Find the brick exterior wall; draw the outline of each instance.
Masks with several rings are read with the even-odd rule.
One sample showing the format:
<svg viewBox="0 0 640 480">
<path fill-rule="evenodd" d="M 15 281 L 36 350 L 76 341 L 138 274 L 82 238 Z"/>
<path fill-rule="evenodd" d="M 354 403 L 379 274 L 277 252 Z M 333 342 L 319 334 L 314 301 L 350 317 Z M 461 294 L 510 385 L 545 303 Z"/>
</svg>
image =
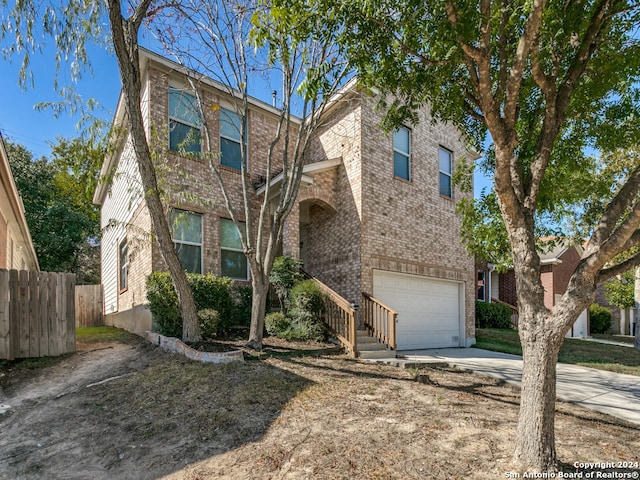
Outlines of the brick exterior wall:
<svg viewBox="0 0 640 480">
<path fill-rule="evenodd" d="M 466 144 L 459 131 L 452 125 L 440 123 L 432 124 L 432 120 L 426 111 L 420 112 L 418 124 L 406 126 L 411 129 L 411 182 L 394 177 L 393 164 L 393 135 L 380 132 L 381 113 L 374 110 L 376 98 L 364 95 L 362 111 L 363 164 L 362 199 L 362 256 L 363 268 L 362 289 L 368 292 L 373 291 L 373 269 L 420 275 L 464 283 L 466 338 L 475 337 L 475 276 L 474 259 L 466 253 L 460 238 L 461 219 L 455 212 L 456 201 L 472 197 L 454 188 L 453 198 L 442 197 L 439 192 L 439 147 L 443 147 L 453 152 L 453 172 L 462 157 L 467 153 Z"/>
<path fill-rule="evenodd" d="M 372 293 L 374 269 L 418 275 L 458 282 L 465 292 L 465 337 L 474 338 L 476 288 L 474 262 L 466 253 L 460 239 L 461 220 L 455 213 L 455 202 L 470 195 L 455 189 L 452 199 L 440 196 L 438 148 L 442 146 L 453 152 L 453 169 L 466 152 L 466 143 L 454 125 L 434 124 L 426 113 L 421 114 L 419 124 L 411 126 L 412 156 L 412 182 L 393 177 L 393 136 L 380 131 L 381 113 L 374 110 L 376 99 L 353 90 L 328 112 L 310 147 L 307 164 L 341 158 L 341 164 L 311 174 L 315 183 L 300 190 L 298 201 L 287 220 L 282 248 L 282 252 L 303 258 L 307 270 L 349 300 L 359 304 L 361 291 Z M 203 217 L 203 272 L 220 275 L 220 218 L 229 218 L 221 190 L 207 160 L 181 158 L 169 152 L 164 154 L 166 168 L 159 168 L 161 185 L 167 190 L 170 206 L 201 213 Z M 266 148 L 273 137 L 277 119 L 273 113 L 251 107 L 248 124 L 249 172 L 246 179 L 250 185 L 263 180 L 266 174 Z M 144 278 L 152 270 L 165 269 L 157 244 L 148 244 L 130 257 L 129 288 L 119 296 L 119 310 L 144 302 Z M 149 122 L 159 131 L 166 130 L 169 85 L 179 86 L 180 79 L 151 64 L 148 73 Z M 218 152 L 219 106 L 225 101 L 213 91 L 204 91 L 205 119 L 210 131 L 211 151 Z M 220 167 L 231 203 L 243 221 L 241 174 L 236 170 Z M 148 212 L 143 205 L 132 218 L 127 232 L 151 230 Z M 261 197 L 254 195 L 250 202 L 255 212 L 259 209 Z M 166 149 L 166 136 L 159 135 L 160 150 Z"/>
<path fill-rule="evenodd" d="M 499 300 L 500 300 L 509 304 L 517 307 L 518 304 L 517 299 L 517 295 L 515 277 L 515 273 L 513 270 L 509 270 L 509 271 L 499 274 Z"/>
</svg>

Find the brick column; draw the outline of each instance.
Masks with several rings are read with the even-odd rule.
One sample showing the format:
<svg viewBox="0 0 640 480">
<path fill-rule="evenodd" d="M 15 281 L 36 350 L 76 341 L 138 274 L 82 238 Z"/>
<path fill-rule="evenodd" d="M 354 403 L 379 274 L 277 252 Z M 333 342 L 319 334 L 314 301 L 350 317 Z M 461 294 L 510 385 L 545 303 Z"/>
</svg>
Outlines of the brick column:
<svg viewBox="0 0 640 480">
<path fill-rule="evenodd" d="M 300 235 L 299 231 L 300 227 L 299 212 L 299 203 L 297 203 L 292 209 L 285 222 L 283 234 L 283 254 L 298 259 L 300 258 Z"/>
</svg>

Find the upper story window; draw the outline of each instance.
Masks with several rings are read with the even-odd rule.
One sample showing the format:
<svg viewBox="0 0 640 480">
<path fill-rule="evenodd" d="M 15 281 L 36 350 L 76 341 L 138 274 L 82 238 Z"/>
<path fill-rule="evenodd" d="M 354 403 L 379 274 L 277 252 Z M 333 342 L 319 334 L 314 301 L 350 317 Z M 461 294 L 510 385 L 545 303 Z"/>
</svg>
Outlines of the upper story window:
<svg viewBox="0 0 640 480">
<path fill-rule="evenodd" d="M 169 148 L 173 151 L 182 151 L 192 153 L 196 153 L 201 152 L 201 122 L 197 100 L 195 96 L 191 94 L 175 88 L 169 87 Z"/>
<path fill-rule="evenodd" d="M 452 152 L 442 147 L 439 147 L 439 176 L 440 194 L 447 197 L 452 198 Z"/>
<path fill-rule="evenodd" d="M 249 276 L 248 263 L 245 255 L 243 249 L 239 231 L 234 222 L 231 220 L 222 218 L 220 222 L 221 268 L 221 275 L 238 280 L 248 280 Z M 241 222 L 241 228 L 246 228 L 245 224 Z"/>
<path fill-rule="evenodd" d="M 178 209 L 172 209 L 170 216 L 170 223 L 175 248 L 184 270 L 190 273 L 202 273 L 202 215 L 197 213 L 187 211 Z"/>
<path fill-rule="evenodd" d="M 241 116 L 234 112 L 224 108 L 220 108 L 220 150 L 221 156 L 220 161 L 221 165 L 240 170 L 242 166 L 241 137 Z M 247 126 L 245 121 L 245 156 L 246 158 L 247 134 L 246 136 Z"/>
<path fill-rule="evenodd" d="M 128 251 L 128 247 L 127 240 L 126 238 L 119 244 L 119 278 L 118 276 L 119 284 L 119 291 L 122 292 L 128 288 L 128 272 L 129 266 Z"/>
<path fill-rule="evenodd" d="M 404 127 L 401 127 L 394 132 L 394 176 L 407 180 L 411 180 L 411 139 L 410 130 Z"/>
</svg>

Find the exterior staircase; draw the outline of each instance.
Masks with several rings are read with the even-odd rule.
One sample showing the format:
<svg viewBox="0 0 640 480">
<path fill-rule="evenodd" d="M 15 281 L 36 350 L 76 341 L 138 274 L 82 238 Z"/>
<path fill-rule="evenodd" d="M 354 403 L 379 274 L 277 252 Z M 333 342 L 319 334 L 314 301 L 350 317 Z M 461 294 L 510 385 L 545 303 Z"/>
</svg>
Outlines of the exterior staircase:
<svg viewBox="0 0 640 480">
<path fill-rule="evenodd" d="M 364 359 L 372 359 L 395 358 L 396 354 L 395 350 L 390 350 L 386 345 L 381 343 L 364 329 L 357 329 L 357 347 L 358 357 Z"/>
<path fill-rule="evenodd" d="M 324 323 L 349 354 L 355 358 L 372 359 L 395 358 L 396 346 L 395 327 L 398 313 L 373 297 L 363 292 L 362 297 L 362 308 L 358 311 L 357 306 L 352 304 L 322 282 L 304 272 L 307 277 L 313 280 L 324 294 Z"/>
</svg>

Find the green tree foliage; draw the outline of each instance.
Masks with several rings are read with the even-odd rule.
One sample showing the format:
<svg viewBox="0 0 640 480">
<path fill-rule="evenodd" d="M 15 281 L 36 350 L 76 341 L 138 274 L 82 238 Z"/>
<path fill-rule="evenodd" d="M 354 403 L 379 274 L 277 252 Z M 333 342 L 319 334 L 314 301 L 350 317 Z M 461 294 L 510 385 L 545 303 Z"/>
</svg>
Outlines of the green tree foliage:
<svg viewBox="0 0 640 480">
<path fill-rule="evenodd" d="M 82 140 L 59 140 L 52 150 L 54 159 L 50 161 L 43 157 L 36 160 L 24 146 L 6 141 L 9 162 L 25 207 L 25 214 L 41 269 L 45 271 L 59 271 L 76 273 L 78 283 L 99 283 L 99 213 L 85 193 L 77 193 L 85 188 L 95 188 L 99 170 L 96 164 L 103 156 L 104 150 Z M 83 170 L 71 168 L 75 163 L 84 165 Z"/>
<path fill-rule="evenodd" d="M 542 1 L 448 0 L 442 2 L 346 0 L 339 11 L 348 27 L 342 40 L 349 57 L 357 64 L 363 80 L 383 93 L 382 105 L 387 111 L 386 127 L 417 121 L 416 110 L 428 103 L 435 118 L 453 123 L 469 135 L 470 142 L 480 149 L 488 133 L 493 143 L 481 166 L 493 174 L 496 200 L 505 227 L 518 290 L 521 341 L 524 359 L 521 405 L 514 452 L 515 465 L 524 470 L 547 472 L 557 468 L 554 437 L 555 369 L 558 351 L 566 333 L 581 311 L 589 305 L 597 284 L 640 263 L 640 254 L 633 254 L 620 264 L 612 260 L 640 243 L 640 163 L 631 159 L 629 168 L 612 177 L 600 176 L 607 168 L 585 155 L 588 146 L 602 152 L 633 149 L 640 135 L 640 42 L 636 33 L 640 20 L 640 5 L 629 0 Z M 587 222 L 579 221 L 590 240 L 564 294 L 551 311 L 545 305 L 537 242 L 541 226 L 578 206 L 578 215 L 596 212 Z M 591 210 L 585 199 L 591 192 L 600 209 Z"/>
<path fill-rule="evenodd" d="M 290 256 L 281 256 L 275 258 L 271 272 L 269 276 L 269 282 L 273 285 L 280 302 L 281 310 L 286 313 L 289 307 L 290 292 L 296 283 L 302 280 L 303 276 L 301 270 L 302 262 Z"/>
<path fill-rule="evenodd" d="M 620 278 L 614 278 L 607 281 L 604 287 L 605 289 L 605 296 L 610 304 L 622 308 L 629 308 L 634 306 L 634 275 L 633 271 L 627 271 L 620 275 Z"/>
</svg>

